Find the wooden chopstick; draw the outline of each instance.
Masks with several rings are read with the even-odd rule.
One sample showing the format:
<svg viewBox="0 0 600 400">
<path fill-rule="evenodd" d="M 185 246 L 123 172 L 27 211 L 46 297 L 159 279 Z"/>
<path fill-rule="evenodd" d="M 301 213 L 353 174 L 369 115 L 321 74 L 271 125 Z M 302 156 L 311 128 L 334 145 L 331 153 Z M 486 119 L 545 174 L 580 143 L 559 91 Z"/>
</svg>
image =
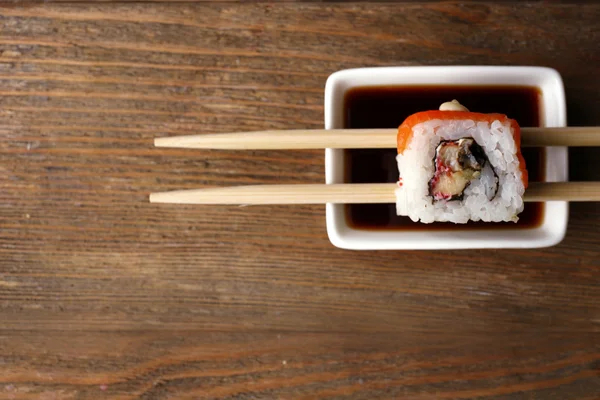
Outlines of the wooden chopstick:
<svg viewBox="0 0 600 400">
<path fill-rule="evenodd" d="M 394 191 L 398 186 L 393 183 L 381 184 L 308 184 L 286 185 L 259 185 L 224 187 L 177 191 L 154 193 L 150 195 L 150 203 L 202 204 L 227 204 L 250 205 L 283 204 L 309 204 L 342 203 L 348 204 L 363 203 L 396 203 Z M 550 182 L 546 183 L 532 182 L 526 191 L 524 201 L 530 202 L 553 201 L 569 201 L 573 202 L 592 201 L 600 201 L 600 182 Z"/>
<path fill-rule="evenodd" d="M 228 149 L 232 150 L 285 149 L 360 148 L 396 148 L 396 141 L 397 129 L 357 129 L 301 130 L 272 130 L 249 132 L 196 135 L 156 138 L 154 142 L 156 147 L 184 148 L 195 149 Z M 589 146 L 600 146 L 600 127 L 562 127 L 558 128 L 522 128 L 522 146 L 536 147 L 553 146 L 566 146 L 570 147 Z"/>
</svg>

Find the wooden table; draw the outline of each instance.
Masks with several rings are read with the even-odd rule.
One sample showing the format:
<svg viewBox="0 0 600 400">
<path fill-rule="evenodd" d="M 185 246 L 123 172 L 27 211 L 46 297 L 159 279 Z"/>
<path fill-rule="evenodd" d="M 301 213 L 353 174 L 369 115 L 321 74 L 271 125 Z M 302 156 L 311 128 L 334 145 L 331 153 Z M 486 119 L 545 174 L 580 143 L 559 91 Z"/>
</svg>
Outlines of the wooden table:
<svg viewBox="0 0 600 400">
<path fill-rule="evenodd" d="M 149 205 L 146 196 L 152 191 L 250 183 L 319 183 L 324 178 L 323 151 L 267 151 L 237 152 L 158 150 L 151 147 L 154 136 L 258 129 L 323 127 L 323 84 L 330 73 L 345 68 L 383 65 L 498 64 L 551 66 L 564 75 L 570 125 L 600 125 L 600 7 L 598 3 L 430 4 L 256 3 L 11 5 L 0 8 L 0 183 L 0 399 L 322 398 L 499 399 L 591 399 L 600 396 L 600 204 L 573 204 L 567 237 L 559 246 L 539 250 L 354 252 L 336 249 L 327 241 L 323 206 L 207 207 Z M 600 180 L 599 149 L 571 149 L 570 167 L 572 180 Z"/>
</svg>

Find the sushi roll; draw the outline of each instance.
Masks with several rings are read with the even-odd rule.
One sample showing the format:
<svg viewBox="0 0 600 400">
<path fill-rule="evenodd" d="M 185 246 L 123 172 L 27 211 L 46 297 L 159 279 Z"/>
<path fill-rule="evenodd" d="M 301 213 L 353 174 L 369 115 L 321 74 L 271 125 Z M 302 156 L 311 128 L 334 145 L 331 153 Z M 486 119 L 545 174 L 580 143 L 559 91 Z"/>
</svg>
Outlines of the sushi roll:
<svg viewBox="0 0 600 400">
<path fill-rule="evenodd" d="M 471 221 L 497 222 L 518 220 L 518 214 L 524 209 L 523 196 L 528 184 L 528 175 L 520 147 L 520 129 L 517 122 L 501 114 L 486 114 L 471 112 L 455 100 L 441 105 L 439 110 L 421 112 L 411 115 L 399 126 L 397 139 L 399 179 L 396 195 L 396 210 L 398 215 L 410 217 L 414 222 L 430 223 L 436 221 L 460 223 Z"/>
</svg>

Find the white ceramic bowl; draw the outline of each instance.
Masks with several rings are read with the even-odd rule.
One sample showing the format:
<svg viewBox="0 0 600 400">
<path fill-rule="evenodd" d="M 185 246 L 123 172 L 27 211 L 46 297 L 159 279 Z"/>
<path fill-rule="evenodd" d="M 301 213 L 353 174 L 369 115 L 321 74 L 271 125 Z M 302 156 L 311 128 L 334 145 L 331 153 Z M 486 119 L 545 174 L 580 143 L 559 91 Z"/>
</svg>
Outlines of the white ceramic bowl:
<svg viewBox="0 0 600 400">
<path fill-rule="evenodd" d="M 551 127 L 566 126 L 566 107 L 563 83 L 560 74 L 554 69 L 539 67 L 485 66 L 426 66 L 422 67 L 389 67 L 352 69 L 335 72 L 328 78 L 325 90 L 325 129 L 344 128 L 344 96 L 349 89 L 366 86 L 439 85 L 508 85 L 537 86 L 542 93 L 541 106 L 542 126 Z M 332 244 L 340 248 L 362 250 L 425 249 L 508 248 L 535 248 L 555 245 L 564 238 L 568 220 L 568 202 L 553 201 L 546 204 L 542 225 L 536 228 L 526 229 L 481 230 L 455 231 L 450 223 L 447 230 L 426 231 L 380 231 L 356 229 L 347 224 L 343 205 L 327 203 L 326 210 L 327 233 Z M 546 181 L 566 181 L 568 174 L 567 149 L 563 147 L 546 148 Z M 344 183 L 344 150 L 326 149 L 326 183 Z"/>
</svg>

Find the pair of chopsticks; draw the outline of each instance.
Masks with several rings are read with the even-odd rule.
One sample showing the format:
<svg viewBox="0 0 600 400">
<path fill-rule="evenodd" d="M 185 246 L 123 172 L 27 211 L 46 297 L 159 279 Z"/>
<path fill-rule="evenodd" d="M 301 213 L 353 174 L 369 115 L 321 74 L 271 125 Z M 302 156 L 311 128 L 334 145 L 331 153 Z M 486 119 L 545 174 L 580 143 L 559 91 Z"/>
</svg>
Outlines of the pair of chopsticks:
<svg viewBox="0 0 600 400">
<path fill-rule="evenodd" d="M 383 183 L 379 184 L 308 184 L 286 185 L 259 185 L 212 188 L 154 193 L 150 195 L 150 203 L 202 204 L 234 204 L 255 205 L 262 204 L 389 203 L 395 203 L 395 183 Z M 290 149 L 317 149 L 330 148 L 345 149 L 368 148 L 396 148 L 397 129 L 335 129 L 333 130 L 288 130 L 196 135 L 159 138 L 155 139 L 155 147 L 199 149 L 255 150 Z M 569 128 L 521 128 L 522 146 L 536 147 L 555 146 L 577 147 L 586 146 L 600 146 L 600 127 L 571 127 Z M 600 201 L 600 182 L 531 182 L 523 199 L 530 202 L 551 201 Z"/>
</svg>

